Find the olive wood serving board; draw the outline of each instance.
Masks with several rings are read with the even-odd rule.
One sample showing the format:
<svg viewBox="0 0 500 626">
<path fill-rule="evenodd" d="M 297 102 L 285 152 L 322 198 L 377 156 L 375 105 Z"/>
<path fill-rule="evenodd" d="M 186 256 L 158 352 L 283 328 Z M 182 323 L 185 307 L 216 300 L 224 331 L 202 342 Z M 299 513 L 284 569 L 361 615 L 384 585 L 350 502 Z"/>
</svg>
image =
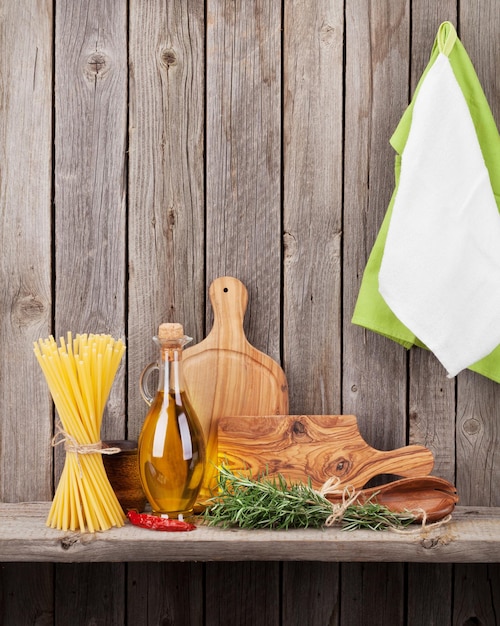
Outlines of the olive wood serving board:
<svg viewBox="0 0 500 626">
<path fill-rule="evenodd" d="M 243 324 L 248 301 L 248 292 L 242 282 L 232 277 L 220 277 L 213 281 L 209 289 L 209 295 L 214 315 L 213 327 L 205 339 L 196 345 L 183 351 L 183 369 L 187 392 L 203 428 L 207 446 L 207 464 L 205 485 L 213 484 L 216 475 L 215 464 L 217 460 L 217 423 L 220 416 L 261 415 L 276 415 L 288 413 L 288 386 L 284 372 L 277 362 L 251 345 L 245 335 Z M 209 495 L 203 486 L 201 495 Z"/>
<path fill-rule="evenodd" d="M 339 477 L 339 486 L 350 485 L 357 489 L 361 488 L 373 477 L 380 474 L 392 474 L 404 477 L 417 477 L 431 473 L 434 461 L 432 452 L 424 446 L 411 445 L 388 451 L 376 450 L 366 443 L 359 432 L 356 417 L 352 415 L 287 415 L 283 416 L 241 416 L 236 420 L 230 417 L 220 418 L 218 428 L 219 462 L 225 462 L 232 471 L 249 471 L 254 475 L 265 472 L 270 476 L 281 474 L 289 481 L 304 482 L 310 479 L 314 488 L 319 489 L 329 478 Z"/>
</svg>

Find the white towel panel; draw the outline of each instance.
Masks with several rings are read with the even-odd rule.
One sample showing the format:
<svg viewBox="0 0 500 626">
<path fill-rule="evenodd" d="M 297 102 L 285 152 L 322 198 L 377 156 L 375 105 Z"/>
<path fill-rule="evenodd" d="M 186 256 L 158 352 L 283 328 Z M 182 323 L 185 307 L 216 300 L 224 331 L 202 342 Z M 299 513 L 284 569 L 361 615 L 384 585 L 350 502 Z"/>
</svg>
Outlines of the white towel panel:
<svg viewBox="0 0 500 626">
<path fill-rule="evenodd" d="M 401 156 L 401 172 L 379 276 L 380 293 L 394 313 L 439 359 L 451 377 L 491 352 L 500 342 L 500 217 L 469 109 L 446 55 L 440 53 L 420 87 L 414 106 L 409 136 Z"/>
</svg>

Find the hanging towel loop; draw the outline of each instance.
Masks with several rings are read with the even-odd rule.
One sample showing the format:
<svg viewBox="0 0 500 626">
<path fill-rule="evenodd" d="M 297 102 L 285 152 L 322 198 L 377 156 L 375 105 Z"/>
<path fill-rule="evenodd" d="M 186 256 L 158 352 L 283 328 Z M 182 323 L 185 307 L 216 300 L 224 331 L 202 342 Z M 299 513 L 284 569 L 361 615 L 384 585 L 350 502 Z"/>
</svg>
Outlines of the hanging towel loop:
<svg viewBox="0 0 500 626">
<path fill-rule="evenodd" d="M 457 34 L 455 28 L 451 22 L 445 20 L 440 26 L 438 30 L 437 36 L 437 40 L 439 51 L 446 56 L 449 56 L 457 39 Z"/>
</svg>

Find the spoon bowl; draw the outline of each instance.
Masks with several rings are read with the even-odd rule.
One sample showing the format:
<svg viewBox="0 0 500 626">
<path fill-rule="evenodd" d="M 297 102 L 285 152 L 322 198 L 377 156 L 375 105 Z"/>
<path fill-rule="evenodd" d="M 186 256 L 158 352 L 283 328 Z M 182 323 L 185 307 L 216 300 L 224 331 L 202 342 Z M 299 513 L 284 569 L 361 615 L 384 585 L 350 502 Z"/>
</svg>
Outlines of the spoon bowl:
<svg viewBox="0 0 500 626">
<path fill-rule="evenodd" d="M 380 486 L 359 490 L 354 504 L 363 504 L 370 500 L 386 507 L 393 513 L 410 512 L 415 515 L 415 521 L 435 522 L 440 520 L 452 513 L 459 498 L 455 486 L 447 480 L 431 476 L 424 476 L 413 478 L 403 478 Z M 337 503 L 342 500 L 342 494 L 338 492 L 325 495 L 332 502 Z"/>
</svg>

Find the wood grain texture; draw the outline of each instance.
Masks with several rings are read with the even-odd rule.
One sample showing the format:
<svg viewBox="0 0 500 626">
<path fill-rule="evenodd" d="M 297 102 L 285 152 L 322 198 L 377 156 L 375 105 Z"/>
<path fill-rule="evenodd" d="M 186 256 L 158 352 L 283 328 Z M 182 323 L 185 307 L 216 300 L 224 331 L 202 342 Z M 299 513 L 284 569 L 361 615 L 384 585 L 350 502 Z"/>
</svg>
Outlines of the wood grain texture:
<svg viewBox="0 0 500 626">
<path fill-rule="evenodd" d="M 499 593 L 500 583 L 500 570 L 499 563 L 489 565 L 481 564 L 455 565 L 454 591 L 453 624 L 466 624 L 497 625 L 500 606 L 500 597 Z"/>
<path fill-rule="evenodd" d="M 422 564 L 409 564 L 408 569 L 408 626 L 440 626 L 453 623 L 451 616 L 452 612 L 453 572 L 453 565 L 447 564 L 437 565 Z"/>
<path fill-rule="evenodd" d="M 291 482 L 306 482 L 309 478 L 314 488 L 319 489 L 329 479 L 335 477 L 339 479 L 339 486 L 351 485 L 357 489 L 361 488 L 378 474 L 395 474 L 408 477 L 426 476 L 433 469 L 433 455 L 426 447 L 413 445 L 387 451 L 376 450 L 365 442 L 360 434 L 355 416 L 341 415 L 282 415 L 278 416 L 240 417 L 236 419 L 231 417 L 221 418 L 218 425 L 219 454 L 221 462 L 227 460 L 228 467 L 237 472 L 248 470 L 255 476 L 264 473 L 271 477 L 281 474 Z"/>
<path fill-rule="evenodd" d="M 496 487 L 500 478 L 499 454 L 500 446 L 500 385 L 467 371 L 457 378 L 457 484 L 464 495 L 464 503 L 478 504 L 498 506 L 500 502 L 500 490 Z M 480 9 L 470 4 L 460 5 L 460 36 L 474 65 L 498 125 L 500 124 L 500 111 L 498 85 L 498 63 L 491 65 L 490 59 L 494 56 L 498 56 L 497 33 L 500 8 L 497 2 L 487 1 Z"/>
<path fill-rule="evenodd" d="M 125 204 L 126 182 L 125 157 L 127 118 L 127 19 L 126 6 L 113 0 L 86 0 L 76 3 L 64 0 L 56 6 L 55 147 L 55 237 L 57 242 L 55 262 L 57 307 L 55 314 L 55 336 L 81 332 L 108 333 L 116 337 L 123 337 L 125 328 Z M 126 429 L 124 405 L 124 381 L 125 367 L 121 366 L 116 377 L 103 421 L 102 436 L 106 439 L 123 438 Z"/>
<path fill-rule="evenodd" d="M 241 563 L 207 563 L 206 568 L 207 581 L 211 590 L 206 599 L 206 626 L 218 626 L 222 624 L 257 624 L 264 626 L 275 626 L 279 625 L 280 605 L 280 586 L 279 563 L 272 562 L 254 562 L 251 558 L 245 557 Z M 231 580 L 237 580 L 239 584 L 227 584 Z M 244 612 L 238 607 L 245 607 Z"/>
<path fill-rule="evenodd" d="M 498 488 L 500 477 L 500 385 L 467 371 L 457 377 L 456 457 L 457 485 L 463 495 L 463 502 L 485 505 L 500 506 L 500 492 Z M 459 3 L 459 35 L 475 68 L 498 127 L 500 127 L 500 68 L 498 50 L 500 7 L 494 0 L 488 0 L 479 7 L 474 3 Z M 500 599 L 500 565 L 490 566 L 455 566 L 455 586 L 453 600 L 453 614 L 455 623 L 474 623 L 485 624 L 498 622 Z"/>
<path fill-rule="evenodd" d="M 55 613 L 53 574 L 54 566 L 50 563 L 29 563 L 8 563 L 0 567 L 0 623 L 4 626 L 18 626 L 22 624 L 35 624 L 39 626 L 53 626 Z"/>
<path fill-rule="evenodd" d="M 203 336 L 205 303 L 204 274 L 204 121 L 205 23 L 203 2 L 196 0 L 175 0 L 171 2 L 129 0 L 129 67 L 128 270 L 128 437 L 137 439 L 147 411 L 138 389 L 140 373 L 147 364 L 157 359 L 157 349 L 151 340 L 161 322 L 178 322 L 183 324 L 186 333 L 199 341 Z M 137 564 L 130 570 L 127 594 L 127 612 L 138 623 L 183 623 L 182 616 L 193 618 L 193 625 L 203 609 L 203 596 L 199 589 L 203 576 L 203 567 L 177 568 L 174 582 L 183 593 L 175 593 L 171 582 L 167 585 L 164 576 L 174 568 Z"/>
<path fill-rule="evenodd" d="M 130 82 L 129 115 L 129 277 L 128 335 L 129 351 L 129 436 L 136 439 L 148 409 L 138 394 L 138 381 L 142 369 L 157 357 L 156 349 L 151 339 L 162 322 L 182 322 L 187 334 L 198 340 L 202 338 L 205 301 L 204 282 L 204 44 L 203 35 L 205 27 L 203 3 L 197 0 L 147 3 L 130 0 L 129 78 Z"/>
<path fill-rule="evenodd" d="M 54 177 L 55 245 L 55 336 L 83 332 L 106 333 L 123 338 L 125 331 L 126 173 L 127 89 L 127 6 L 114 0 L 75 2 L 63 0 L 56 5 L 55 24 L 55 132 L 54 143 L 55 165 Z M 100 565 L 83 568 L 77 565 L 56 566 L 55 581 L 56 622 L 76 625 L 102 622 L 119 623 L 124 613 L 124 564 Z M 122 363 L 114 382 L 103 418 L 101 436 L 105 439 L 121 439 L 126 432 L 125 397 L 125 367 Z M 63 456 L 61 446 L 58 450 L 57 479 Z"/>
<path fill-rule="evenodd" d="M 292 411 L 321 414 L 341 411 L 341 366 L 342 344 L 341 338 L 342 214 L 342 167 L 343 137 L 342 130 L 343 84 L 342 68 L 344 28 L 342 2 L 321 1 L 286 2 L 284 18 L 283 168 L 284 190 L 283 204 L 284 286 L 283 310 L 284 362 L 289 380 Z"/>
<path fill-rule="evenodd" d="M 283 564 L 283 624 L 290 626 L 301 626 L 307 624 L 338 625 L 341 612 L 339 600 L 339 592 L 340 582 L 338 572 L 338 566 L 333 563 L 315 563 L 307 561 L 299 563 L 287 562 Z"/>
<path fill-rule="evenodd" d="M 105 563 L 122 562 L 125 558 L 130 562 L 170 562 L 197 561 L 238 562 L 238 566 L 231 569 L 231 575 L 224 578 L 223 565 L 206 579 L 208 597 L 223 585 L 227 585 L 227 595 L 236 597 L 242 588 L 236 581 L 246 580 L 249 562 L 266 561 L 315 561 L 329 563 L 338 562 L 352 564 L 365 562 L 382 563 L 422 562 L 427 563 L 500 563 L 500 510 L 495 507 L 457 507 L 450 523 L 441 526 L 422 529 L 419 525 L 407 533 L 377 532 L 366 530 L 346 532 L 337 527 L 326 529 L 306 529 L 282 531 L 264 530 L 224 529 L 199 525 L 195 531 L 187 533 L 157 533 L 128 524 L 102 533 L 84 534 L 59 531 L 45 527 L 44 523 L 50 503 L 0 503 L 0 561 L 79 563 L 101 562 Z M 152 595 L 158 594 L 163 588 L 160 580 L 150 575 L 147 591 Z M 491 588 L 489 592 L 494 601 L 498 601 L 498 588 Z M 269 598 L 271 603 L 277 602 L 272 581 Z M 235 604 L 230 605 L 234 615 L 240 616 Z M 70 569 L 63 570 L 70 578 L 73 574 Z M 141 605 L 146 612 L 147 605 L 142 597 Z M 181 581 L 182 570 L 179 570 L 177 582 Z M 397 570 L 389 574 L 399 578 Z M 377 586 L 376 566 L 374 565 L 374 575 Z M 351 578 L 345 577 L 342 585 Z M 496 576 L 494 568 L 489 571 Z"/>
<path fill-rule="evenodd" d="M 282 95 L 283 205 L 283 363 L 289 383 L 291 411 L 321 414 L 341 412 L 342 400 L 342 250 L 344 242 L 342 227 L 343 175 L 344 35 L 344 3 L 327 0 L 307 0 L 302 2 L 285 2 L 283 20 L 283 91 Z M 298 569 L 292 566 L 283 570 L 283 609 L 286 622 L 292 624 L 304 617 L 304 623 L 317 617 L 317 623 L 337 623 L 339 612 L 332 611 L 331 597 L 338 594 L 338 567 L 316 565 L 309 585 L 304 585 L 298 576 L 291 575 Z M 315 590 L 312 582 L 316 580 L 324 581 Z M 299 606 L 296 597 L 304 599 Z"/>
<path fill-rule="evenodd" d="M 193 407 L 202 425 L 206 441 L 206 471 L 200 494 L 202 502 L 210 496 L 217 483 L 218 445 L 217 441 L 218 423 L 221 417 L 229 415 L 236 417 L 242 415 L 284 414 L 288 412 L 288 388 L 285 374 L 277 362 L 251 345 L 246 338 L 243 328 L 243 322 L 248 300 L 248 291 L 241 281 L 232 277 L 221 277 L 212 282 L 209 292 L 214 314 L 214 324 L 208 336 L 200 343 L 184 351 L 183 369 L 186 386 Z"/>
<path fill-rule="evenodd" d="M 358 574 L 352 578 L 343 576 L 343 587 L 347 582 L 350 586 L 344 590 L 342 597 L 349 602 L 349 610 L 342 612 L 341 622 L 342 626 L 354 626 L 374 624 L 404 624 L 404 604 L 396 601 L 404 595 L 404 576 L 400 575 L 401 566 L 384 563 L 377 564 L 373 563 L 363 563 L 356 566 L 342 566 L 341 570 L 344 574 L 348 567 Z"/>
<path fill-rule="evenodd" d="M 251 344 L 280 363 L 281 223 L 280 191 L 281 125 L 281 3 L 270 0 L 256 0 L 252 2 L 225 0 L 207 0 L 206 135 L 206 274 L 208 285 L 217 277 L 229 275 L 240 279 L 249 290 L 249 309 L 245 324 L 245 331 Z M 211 310 L 207 305 L 207 329 L 211 326 Z"/>
<path fill-rule="evenodd" d="M 273 0 L 256 0 L 252 3 L 241 0 L 206 0 L 206 147 L 205 163 L 206 187 L 206 286 L 220 276 L 233 276 L 242 281 L 248 290 L 248 308 L 244 323 L 245 334 L 250 344 L 276 361 L 281 362 L 281 168 L 281 52 L 282 4 Z M 206 571 L 206 606 L 208 623 L 251 623 L 259 617 L 259 623 L 270 624 L 277 619 L 276 592 L 279 588 L 279 567 L 266 568 L 263 574 L 266 585 L 259 584 L 246 562 L 231 568 L 231 584 L 226 587 L 227 572 L 221 567 L 211 576 L 209 566 Z M 207 301 L 206 328 L 212 327 L 212 311 Z"/>
<path fill-rule="evenodd" d="M 52 1 L 2 3 L 0 11 L 0 176 L 0 359 L 2 364 L 0 376 L 0 501 L 12 502 L 50 498 L 52 486 L 52 457 L 50 444 L 52 429 L 52 406 L 46 384 L 33 356 L 33 342 L 50 332 L 52 323 L 51 218 L 53 31 Z M 0 623 L 10 626 L 37 623 L 43 626 L 51 624 L 54 613 L 53 588 L 53 566 L 47 563 L 33 566 L 13 563 L 0 568 Z M 29 602 L 24 591 L 31 588 Z"/>
<path fill-rule="evenodd" d="M 144 626 L 156 626 L 160 624 L 169 624 L 183 626 L 203 626 L 204 622 L 203 611 L 203 591 L 204 565 L 200 563 L 175 563 L 129 563 L 127 567 L 127 617 L 128 623 Z"/>
<path fill-rule="evenodd" d="M 51 196 L 52 70 L 52 4 L 48 2 L 23 2 L 7 4 L 0 10 L 0 55 L 2 59 L 0 70 L 0 244 L 2 252 L 0 256 L 0 357 L 3 364 L 0 379 L 0 391 L 3 413 L 0 423 L 0 499 L 6 501 L 50 498 L 52 461 L 50 452 L 51 424 L 51 406 L 46 384 L 33 356 L 33 342 L 51 330 Z"/>
<path fill-rule="evenodd" d="M 455 482 L 455 413 L 456 381 L 447 378 L 444 369 L 432 353 L 418 349 L 409 353 L 409 441 L 427 446 L 433 452 L 435 460 L 433 474 Z M 452 586 L 453 566 L 408 565 L 408 625 L 436 626 L 451 622 L 452 602 Z M 428 62 L 435 37 L 441 21 L 448 20 L 456 24 L 457 9 L 455 0 L 444 0 L 438 3 L 431 0 L 413 0 L 411 11 L 411 67 L 409 91 L 411 97 Z"/>
<path fill-rule="evenodd" d="M 344 196 L 344 235 L 348 243 L 344 247 L 343 276 L 344 280 L 343 367 L 343 412 L 357 415 L 362 434 L 377 447 L 388 449 L 406 443 L 406 355 L 404 349 L 389 340 L 350 324 L 364 268 L 387 208 L 394 185 L 394 153 L 388 141 L 407 104 L 409 33 L 408 2 L 392 3 L 363 0 L 363 2 L 348 2 L 346 6 L 346 78 Z"/>
<path fill-rule="evenodd" d="M 0 287 L 0 500 L 50 499 L 53 477 L 50 444 L 52 414 L 48 391 L 32 355 L 32 339 L 83 324 L 128 334 L 127 402 L 122 378 L 112 394 L 108 435 L 136 437 L 147 410 L 136 389 L 141 369 L 157 354 L 151 338 L 161 321 L 181 321 L 198 343 L 213 325 L 206 289 L 214 278 L 230 274 L 248 286 L 249 300 L 243 328 L 251 344 L 283 365 L 290 387 L 290 410 L 296 413 L 347 413 L 356 415 L 362 437 L 378 450 L 390 450 L 409 443 L 426 445 L 435 455 L 434 473 L 456 482 L 464 507 L 457 508 L 451 525 L 416 537 L 330 532 L 246 533 L 199 527 L 193 537 L 168 538 L 128 527 L 94 537 L 60 534 L 44 527 L 48 504 L 0 504 L 0 623 L 64 623 L 81 609 L 88 623 L 124 623 L 125 619 L 203 623 L 306 623 L 309 617 L 319 624 L 494 624 L 500 613 L 498 525 L 499 434 L 498 385 L 468 371 L 454 381 L 446 380 L 432 355 L 418 349 L 411 352 L 349 323 L 364 267 L 392 192 L 394 152 L 388 143 L 426 63 L 439 21 L 453 21 L 479 75 L 497 123 L 500 119 L 499 1 L 417 0 L 283 0 L 184 0 L 52 2 L 4 2 L 0 11 L 0 197 L 1 232 Z M 95 571 L 90 561 L 102 564 L 87 596 L 81 583 Z M 65 562 L 68 568 L 55 571 L 51 562 Z M 65 580 L 70 582 L 71 595 L 62 593 Z"/>
<path fill-rule="evenodd" d="M 125 565 L 121 563 L 86 563 L 74 564 L 66 563 L 57 565 L 57 579 L 55 593 L 57 612 L 56 623 L 80 626 L 91 624 L 125 624 L 125 604 L 124 600 L 125 578 Z"/>
<path fill-rule="evenodd" d="M 345 244 L 343 250 L 343 359 L 342 412 L 356 415 L 362 436 L 375 447 L 388 450 L 407 443 L 407 356 L 404 349 L 385 338 L 350 324 L 365 265 L 392 195 L 394 180 L 394 155 L 389 140 L 408 102 L 410 3 L 379 0 L 350 0 L 345 3 L 345 55 L 344 184 L 343 229 Z M 380 568 L 373 566 L 367 571 L 356 565 L 341 567 L 342 582 L 341 606 L 356 606 L 356 610 L 341 617 L 341 624 L 358 624 L 369 617 L 375 623 L 399 623 L 405 605 L 404 590 L 400 584 L 395 585 L 390 596 L 380 588 L 381 581 L 403 580 L 403 568 L 398 565 Z"/>
</svg>

